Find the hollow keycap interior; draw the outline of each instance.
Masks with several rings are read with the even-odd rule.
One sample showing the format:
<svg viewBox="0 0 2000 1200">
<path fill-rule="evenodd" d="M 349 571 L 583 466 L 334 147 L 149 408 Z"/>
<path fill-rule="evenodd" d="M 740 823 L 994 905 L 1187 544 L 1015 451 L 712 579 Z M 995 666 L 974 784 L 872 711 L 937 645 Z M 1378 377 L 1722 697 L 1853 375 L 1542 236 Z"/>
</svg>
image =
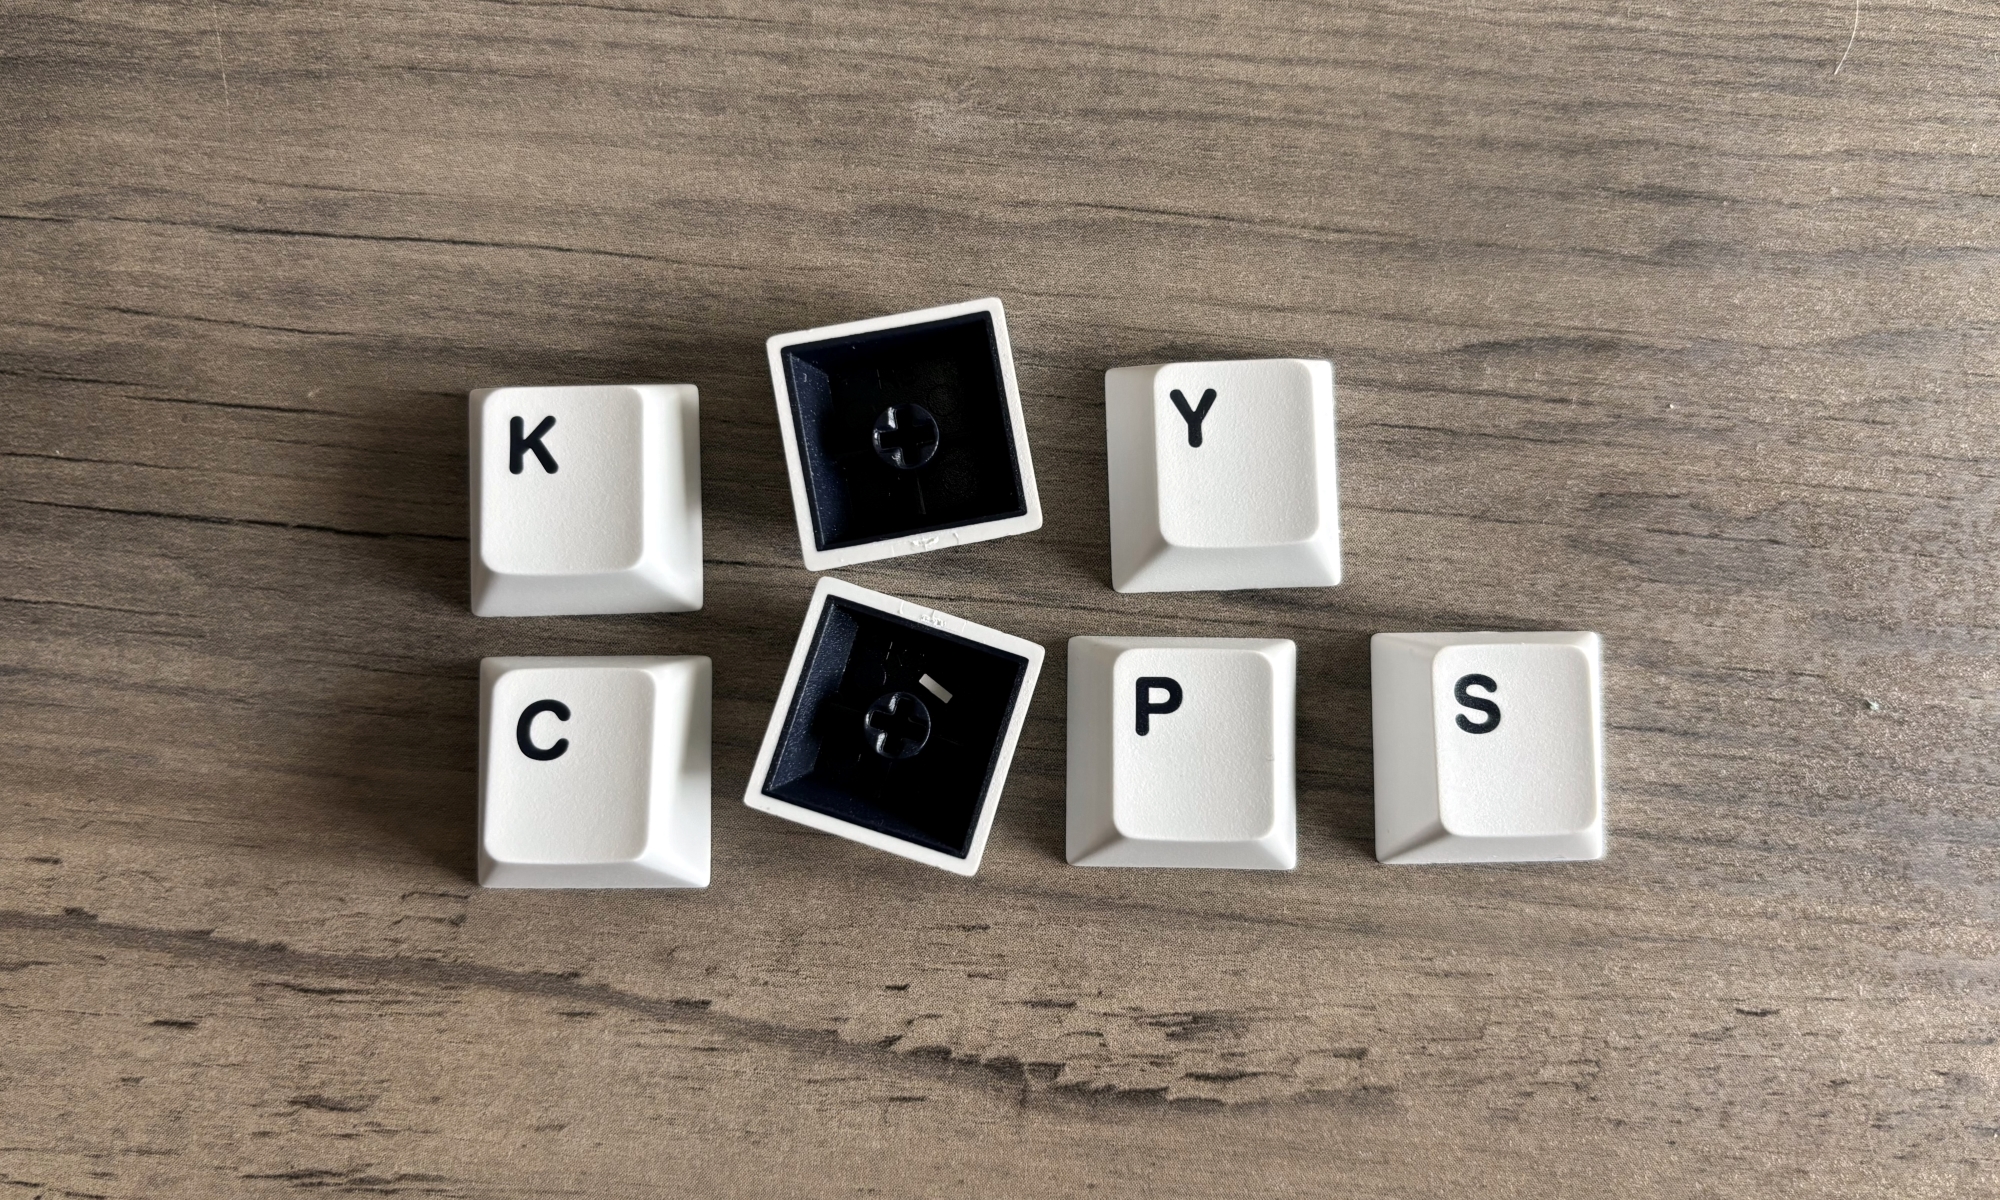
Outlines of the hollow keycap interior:
<svg viewBox="0 0 2000 1200">
<path fill-rule="evenodd" d="M 998 300 L 983 300 L 775 336 L 769 340 L 770 362 L 806 566 L 817 570 L 1038 529 L 1041 518 L 1002 307 Z"/>
<path fill-rule="evenodd" d="M 821 580 L 745 796 L 749 806 L 958 873 L 976 871 L 1042 658 L 1040 646 L 831 578 Z"/>
</svg>

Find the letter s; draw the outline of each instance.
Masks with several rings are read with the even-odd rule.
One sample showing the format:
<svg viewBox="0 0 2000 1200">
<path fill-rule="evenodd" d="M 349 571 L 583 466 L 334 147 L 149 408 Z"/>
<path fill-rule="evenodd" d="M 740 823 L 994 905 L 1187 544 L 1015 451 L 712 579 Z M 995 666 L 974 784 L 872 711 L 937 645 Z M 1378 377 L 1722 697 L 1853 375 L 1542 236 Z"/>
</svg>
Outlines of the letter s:
<svg viewBox="0 0 2000 1200">
<path fill-rule="evenodd" d="M 1456 724 L 1464 731 L 1474 734 L 1492 733 L 1499 726 L 1501 719 L 1501 709 L 1492 700 L 1468 694 L 1468 687 L 1479 686 L 1489 693 L 1497 693 L 1497 683 L 1486 675 L 1474 673 L 1463 676 L 1455 683 L 1454 696 L 1459 704 L 1467 708 L 1487 714 L 1489 719 L 1483 723 L 1475 724 L 1463 714 L 1456 715 Z"/>
</svg>

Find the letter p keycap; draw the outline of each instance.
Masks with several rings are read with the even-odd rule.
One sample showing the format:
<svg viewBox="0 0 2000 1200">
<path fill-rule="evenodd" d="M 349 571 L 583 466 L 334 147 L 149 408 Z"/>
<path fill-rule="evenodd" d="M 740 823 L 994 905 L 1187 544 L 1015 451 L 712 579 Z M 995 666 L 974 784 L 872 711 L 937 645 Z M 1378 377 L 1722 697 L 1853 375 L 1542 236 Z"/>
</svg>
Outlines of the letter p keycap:
<svg viewBox="0 0 2000 1200">
<path fill-rule="evenodd" d="M 1075 865 L 1156 867 L 1185 866 L 1288 870 L 1295 865 L 1294 728 L 1295 645 L 1291 641 L 1254 639 L 1077 637 L 1069 642 L 1067 857 Z"/>
</svg>

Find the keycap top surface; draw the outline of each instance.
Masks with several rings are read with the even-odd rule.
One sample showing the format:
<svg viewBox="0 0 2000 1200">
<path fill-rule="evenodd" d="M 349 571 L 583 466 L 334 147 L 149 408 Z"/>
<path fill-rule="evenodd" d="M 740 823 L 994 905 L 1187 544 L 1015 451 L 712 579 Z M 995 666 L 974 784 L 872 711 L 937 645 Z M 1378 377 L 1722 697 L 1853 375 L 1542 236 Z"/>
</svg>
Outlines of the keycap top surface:
<svg viewBox="0 0 2000 1200">
<path fill-rule="evenodd" d="M 645 850 L 649 822 L 648 791 L 652 769 L 652 709 L 656 701 L 654 678 L 642 669 L 611 667 L 521 668 L 503 673 L 493 684 L 492 707 L 505 728 L 497 730 L 488 769 L 489 796 L 484 834 L 485 849 L 497 860 L 525 864 L 609 863 L 637 859 Z M 543 700 L 558 701 L 570 715 L 566 720 L 547 710 L 531 718 L 528 734 L 532 745 L 547 747 L 569 743 L 555 759 L 536 760 L 519 751 L 519 717 L 509 717 Z"/>
<path fill-rule="evenodd" d="M 1571 861 L 1601 858 L 1606 853 L 1601 665 L 1601 640 L 1595 633 L 1493 633 L 1378 633 L 1371 642 L 1377 858 L 1392 863 Z"/>
<path fill-rule="evenodd" d="M 1076 866 L 1291 868 L 1296 864 L 1294 733 L 1296 646 L 1286 639 L 1130 638 L 1089 636 L 1070 639 L 1066 856 Z"/>
<path fill-rule="evenodd" d="M 1432 669 L 1434 691 L 1441 820 L 1447 832 L 1472 837 L 1524 837 L 1575 833 L 1589 828 L 1597 819 L 1595 686 L 1591 661 L 1583 646 L 1515 643 L 1450 645 L 1439 650 Z M 1458 723 L 1462 718 L 1477 728 L 1490 722 L 1490 714 L 1455 703 L 1456 683 L 1471 676 L 1494 680 L 1497 687 L 1469 686 L 1467 695 L 1490 699 L 1503 714 L 1491 730 L 1473 735 Z"/>
<path fill-rule="evenodd" d="M 1311 367 L 1300 360 L 1277 359 L 1240 362 L 1168 364 L 1154 376 L 1155 402 L 1153 408 L 1161 535 L 1169 546 L 1203 549 L 1250 548 L 1287 545 L 1311 540 L 1321 530 L 1319 449 L 1322 439 L 1319 424 L 1332 414 L 1322 412 Z M 1211 397 L 1199 424 L 1200 445 L 1191 445 L 1189 423 L 1174 400 L 1176 391 L 1197 412 L 1204 396 Z"/>
<path fill-rule="evenodd" d="M 1112 543 L 1112 584 L 1120 592 L 1223 590 L 1336 585 L 1341 579 L 1341 563 L 1333 367 L 1322 359 L 1270 359 L 1179 363 L 1116 368 L 1106 372 L 1106 436 Z"/>
<path fill-rule="evenodd" d="M 478 858 L 480 883 L 488 887 L 568 888 L 705 887 L 709 879 L 710 731 L 711 663 L 705 656 L 674 657 L 511 657 L 482 659 Z"/>
<path fill-rule="evenodd" d="M 640 393 L 629 387 L 583 387 L 575 388 L 505 388 L 489 394 L 481 414 L 486 452 L 482 454 L 483 556 L 490 570 L 519 575 L 575 575 L 629 570 L 638 564 L 644 552 L 646 508 L 643 502 L 644 403 Z M 558 467 L 550 473 L 535 453 L 512 454 L 516 421 L 528 436 L 553 419 L 537 441 Z"/>
<path fill-rule="evenodd" d="M 1118 834 L 1133 839 L 1195 842 L 1252 840 L 1269 835 L 1278 818 L 1274 767 L 1276 669 L 1268 656 L 1254 649 L 1186 647 L 1135 646 L 1116 657 L 1112 682 L 1113 715 L 1111 723 L 1116 781 L 1112 815 Z M 1179 686 L 1181 698 L 1173 712 L 1149 716 L 1147 735 L 1137 733 L 1138 680 L 1171 677 Z"/>
<path fill-rule="evenodd" d="M 584 387 L 513 387 L 477 390 L 470 395 L 471 609 L 483 617 L 691 611 L 702 606 L 702 554 L 697 390 L 690 385 L 640 384 Z"/>
</svg>

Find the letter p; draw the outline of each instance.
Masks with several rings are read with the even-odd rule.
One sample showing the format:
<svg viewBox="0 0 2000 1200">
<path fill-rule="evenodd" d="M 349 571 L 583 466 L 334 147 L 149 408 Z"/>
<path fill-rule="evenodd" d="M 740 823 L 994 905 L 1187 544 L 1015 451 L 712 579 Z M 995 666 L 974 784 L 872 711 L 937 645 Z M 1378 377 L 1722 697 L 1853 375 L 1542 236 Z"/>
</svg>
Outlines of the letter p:
<svg viewBox="0 0 2000 1200">
<path fill-rule="evenodd" d="M 1139 736 L 1147 736 L 1150 729 L 1150 719 L 1152 715 L 1172 713 L 1180 708 L 1183 698 L 1183 689 L 1177 681 L 1169 677 L 1139 677 L 1136 682 L 1136 730 Z M 1157 691 L 1166 693 L 1164 699 L 1155 704 L 1151 694 Z"/>
</svg>

